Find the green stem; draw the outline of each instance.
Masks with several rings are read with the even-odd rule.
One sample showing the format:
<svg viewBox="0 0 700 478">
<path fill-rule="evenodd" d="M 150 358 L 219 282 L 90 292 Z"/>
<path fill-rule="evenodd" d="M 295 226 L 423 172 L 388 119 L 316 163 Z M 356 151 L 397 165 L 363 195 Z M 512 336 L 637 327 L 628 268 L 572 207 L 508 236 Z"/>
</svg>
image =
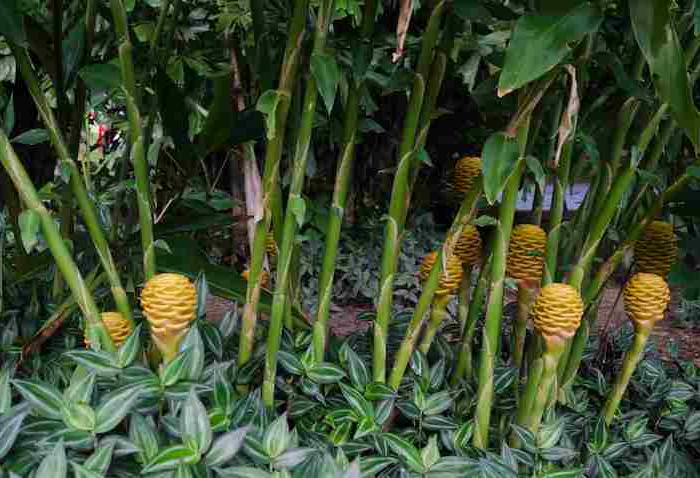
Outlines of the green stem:
<svg viewBox="0 0 700 478">
<path fill-rule="evenodd" d="M 564 342 L 554 338 L 554 343 L 545 340 L 546 348 L 545 352 L 542 357 L 543 366 L 540 380 L 537 387 L 537 391 L 527 421 L 527 427 L 533 434 L 537 435 L 541 422 L 544 411 L 549 401 L 550 394 L 557 377 L 557 367 L 559 359 L 564 349 Z"/>
<path fill-rule="evenodd" d="M 473 218 L 476 214 L 476 205 L 482 191 L 480 183 L 473 187 L 465 197 L 441 248 L 429 275 L 423 285 L 421 293 L 412 318 L 395 358 L 388 385 L 397 391 L 403 378 L 420 333 L 424 325 L 427 313 L 439 284 L 439 279 L 443 271 L 443 261 L 452 254 L 456 243 L 463 229 Z"/>
<path fill-rule="evenodd" d="M 522 369 L 527 328 L 527 323 L 530 313 L 531 307 L 537 292 L 537 287 L 527 281 L 519 281 L 518 285 L 517 306 L 517 313 L 514 325 L 514 346 L 512 355 L 513 359 L 513 366 L 518 372 L 518 377 Z M 515 386 L 516 398 L 519 394 L 519 380 L 515 380 Z"/>
<path fill-rule="evenodd" d="M 505 188 L 502 201 L 499 210 L 499 220 L 493 240 L 493 262 L 491 274 L 491 289 L 487 306 L 485 326 L 483 331 L 482 346 L 479 358 L 479 367 L 477 401 L 473 442 L 474 447 L 484 449 L 488 446 L 489 425 L 493 399 L 493 376 L 500 335 L 503 305 L 503 297 L 506 266 L 506 258 L 515 212 L 515 207 L 521 179 L 525 166 L 525 161 L 521 159 L 516 166 Z M 522 128 L 527 132 L 527 122 Z"/>
<path fill-rule="evenodd" d="M 10 177 L 28 210 L 32 211 L 40 218 L 42 231 L 56 263 L 80 308 L 87 322 L 88 334 L 94 347 L 103 347 L 109 351 L 115 351 L 114 346 L 107 330 L 101 319 L 100 312 L 67 247 L 53 218 L 42 202 L 21 161 L 17 156 L 9 140 L 4 132 L 0 129 L 0 162 Z"/>
<path fill-rule="evenodd" d="M 610 424 L 617 410 L 631 378 L 639 362 L 643 357 L 646 343 L 654 325 L 650 327 L 640 327 L 636 331 L 633 343 L 630 349 L 626 354 L 620 371 L 615 380 L 615 382 L 608 395 L 605 406 L 604 413 L 606 424 Z"/>
<path fill-rule="evenodd" d="M 68 168 L 70 176 L 69 183 L 103 267 L 109 278 L 114 300 L 118 310 L 127 320 L 133 323 L 131 308 L 123 286 L 98 216 L 94 202 L 87 192 L 79 171 L 67 148 L 58 125 L 37 78 L 31 66 L 27 52 L 10 43 L 19 70 L 27 84 L 48 132 L 61 164 Z"/>
<path fill-rule="evenodd" d="M 261 275 L 265 254 L 266 239 L 272 219 L 272 204 L 273 196 L 278 189 L 280 161 L 284 142 L 287 118 L 301 54 L 304 28 L 308 5 L 308 0 L 296 0 L 288 34 L 285 55 L 280 75 L 278 90 L 279 103 L 275 112 L 275 130 L 267 145 L 263 177 L 263 198 L 262 217 L 255 217 L 256 224 L 254 241 L 249 270 L 249 276 L 241 328 L 238 357 L 238 363 L 241 367 L 251 359 L 254 343 L 254 331 L 257 320 L 257 314 L 261 289 Z M 279 238 L 275 237 L 276 244 L 280 244 Z"/>
<path fill-rule="evenodd" d="M 515 423 L 521 427 L 525 427 L 534 403 L 537 397 L 538 386 L 541 379 L 544 367 L 544 359 L 539 355 L 529 366 L 528 377 L 525 390 L 519 401 L 518 406 Z M 514 431 L 510 437 L 509 443 L 512 448 L 520 448 L 521 444 L 517 435 Z"/>
<path fill-rule="evenodd" d="M 133 47 L 129 36 L 127 16 L 122 0 L 110 0 L 114 24 L 119 43 L 119 55 L 123 89 L 126 97 L 126 107 L 129 124 L 129 139 L 132 147 L 131 154 L 136 178 L 137 202 L 141 227 L 141 238 L 142 242 L 144 275 L 146 281 L 156 274 L 156 262 L 153 229 L 153 217 L 151 209 L 151 196 L 149 172 L 144 142 L 143 127 L 139 107 L 139 97 L 136 85 L 134 66 L 132 55 Z"/>
<path fill-rule="evenodd" d="M 304 181 L 318 97 L 318 86 L 314 75 L 309 75 L 306 84 L 303 110 L 294 157 L 293 169 L 283 227 L 283 232 L 277 266 L 277 273 L 271 311 L 263 385 L 263 401 L 270 410 L 274 407 L 274 395 L 278 353 L 281 339 L 286 301 L 293 299 L 287 297 L 289 289 L 288 285 L 300 219 L 297 215 L 305 203 L 301 195 Z M 324 55 L 328 30 L 333 17 L 335 0 L 324 0 L 320 5 L 317 18 L 317 25 L 312 55 Z"/>
<path fill-rule="evenodd" d="M 473 340 L 476 330 L 476 326 L 483 307 L 484 297 L 490 283 L 491 267 L 491 259 L 489 256 L 480 270 L 475 289 L 470 302 L 467 318 L 463 329 L 463 333 L 457 365 L 453 373 L 452 380 L 453 385 L 457 384 L 461 379 L 465 378 L 469 379 L 473 378 Z"/>
<path fill-rule="evenodd" d="M 464 335 L 469 312 L 470 302 L 470 297 L 472 282 L 471 278 L 473 266 L 469 266 L 463 265 L 462 272 L 462 278 L 458 295 L 458 319 L 462 336 Z"/>
<path fill-rule="evenodd" d="M 447 314 L 447 306 L 452 297 L 450 294 L 438 296 L 434 299 L 430 319 L 424 332 L 423 338 L 419 347 L 420 352 L 427 355 L 434 339 Z"/>
<path fill-rule="evenodd" d="M 360 78 L 350 89 L 345 109 L 342 153 L 339 161 L 330 214 L 327 225 L 323 259 L 319 281 L 318 297 L 319 301 L 317 319 L 313 326 L 314 348 L 317 361 L 323 361 L 327 342 L 327 322 L 329 317 L 338 246 L 351 178 L 352 169 L 355 158 L 355 152 L 359 111 L 360 93 L 365 83 L 364 78 Z M 362 47 L 367 49 L 367 54 L 371 54 L 377 4 L 377 0 L 366 0 L 361 35 Z M 364 59 L 357 59 L 360 64 Z"/>
<path fill-rule="evenodd" d="M 394 278 L 398 263 L 398 256 L 410 198 L 410 182 L 416 143 L 416 132 L 419 124 L 424 95 L 434 49 L 437 43 L 440 26 L 446 3 L 442 0 L 434 8 L 424 35 L 411 95 L 405 118 L 401 140 L 398 152 L 398 164 L 394 178 L 388 216 L 386 221 L 380 278 L 380 285 L 377 309 L 377 316 L 374 326 L 373 355 L 373 373 L 374 381 L 384 383 L 386 379 L 386 349 L 388 329 L 392 311 Z"/>
</svg>

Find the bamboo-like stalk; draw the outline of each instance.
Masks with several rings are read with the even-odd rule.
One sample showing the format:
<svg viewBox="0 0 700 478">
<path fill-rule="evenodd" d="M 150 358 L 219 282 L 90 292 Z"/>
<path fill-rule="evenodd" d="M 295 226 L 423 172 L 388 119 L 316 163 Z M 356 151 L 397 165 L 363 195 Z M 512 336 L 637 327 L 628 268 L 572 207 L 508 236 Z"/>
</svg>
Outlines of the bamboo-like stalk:
<svg viewBox="0 0 700 478">
<path fill-rule="evenodd" d="M 422 328 L 425 323 L 427 313 L 433 301 L 446 260 L 453 253 L 455 245 L 463 229 L 473 218 L 476 214 L 476 205 L 482 191 L 481 183 L 478 183 L 467 193 L 447 235 L 428 277 L 425 281 L 417 304 L 399 349 L 396 355 L 388 384 L 395 390 L 399 388 Z"/>
<path fill-rule="evenodd" d="M 345 114 L 343 130 L 343 144 L 339 161 L 331 208 L 331 213 L 328 220 L 322 265 L 319 282 L 317 319 L 313 327 L 315 356 L 318 361 L 322 361 L 324 357 L 327 339 L 327 322 L 329 317 L 333 283 L 338 246 L 354 161 L 359 111 L 360 93 L 365 82 L 363 78 L 359 78 L 349 91 L 345 109 Z M 372 50 L 372 44 L 377 6 L 377 0 L 366 0 L 361 33 L 361 40 L 369 55 Z"/>
<path fill-rule="evenodd" d="M 21 197 L 27 209 L 37 214 L 41 221 L 41 228 L 47 243 L 56 263 L 80 308 L 87 322 L 87 335 L 94 347 L 98 348 L 102 347 L 109 351 L 114 351 L 115 349 L 108 332 L 101 319 L 99 310 L 90 291 L 71 256 L 70 252 L 60 233 L 51 215 L 41 201 L 36 190 L 21 161 L 17 156 L 9 140 L 0 128 L 0 162 L 10 177 Z"/>
<path fill-rule="evenodd" d="M 295 150 L 293 167 L 286 210 L 284 219 L 282 241 L 278 258 L 276 280 L 272 303 L 262 390 L 263 394 L 263 401 L 268 408 L 273 408 L 277 361 L 287 300 L 292 300 L 288 295 L 289 276 L 296 244 L 296 236 L 299 228 L 300 216 L 300 208 L 304 208 L 304 200 L 301 195 L 303 186 L 318 96 L 318 85 L 314 75 L 310 74 L 307 80 L 301 121 Z M 312 55 L 321 55 L 325 52 L 328 30 L 333 17 L 335 0 L 323 0 L 319 8 Z"/>
<path fill-rule="evenodd" d="M 63 165 L 67 166 L 70 176 L 69 184 L 76 200 L 103 267 L 109 278 L 112 293 L 117 309 L 129 322 L 133 324 L 131 309 L 126 292 L 123 286 L 106 238 L 100 223 L 95 205 L 86 190 L 79 171 L 67 148 L 57 123 L 30 63 L 26 50 L 11 44 L 11 48 L 21 74 L 27 84 L 48 132 L 59 159 Z"/>
<path fill-rule="evenodd" d="M 153 277 L 156 273 L 156 263 L 153 228 L 153 219 L 151 207 L 151 196 L 149 170 L 144 143 L 143 127 L 139 107 L 139 96 L 136 86 L 134 66 L 132 55 L 133 46 L 130 39 L 127 16 L 122 0 L 110 0 L 113 20 L 119 43 L 119 55 L 123 89 L 126 97 L 126 107 L 129 124 L 129 140 L 131 144 L 131 154 L 136 178 L 137 200 L 141 229 L 141 235 L 143 254 L 144 277 L 146 281 Z"/>
<path fill-rule="evenodd" d="M 518 280 L 517 305 L 517 313 L 514 325 L 514 338 L 512 358 L 513 366 L 519 373 L 522 369 L 527 328 L 527 322 L 530 314 L 530 310 L 538 289 L 539 284 L 533 281 L 525 280 Z M 516 399 L 519 395 L 519 379 L 516 379 L 514 388 L 516 395 Z"/>
<path fill-rule="evenodd" d="M 447 314 L 447 306 L 452 298 L 452 295 L 445 295 L 436 298 L 433 302 L 430 318 L 426 327 L 420 344 L 418 349 L 424 354 L 427 355 L 434 339 Z"/>
<path fill-rule="evenodd" d="M 452 376 L 452 384 L 454 385 L 464 378 L 469 379 L 473 378 L 473 340 L 476 330 L 476 326 L 483 307 L 484 297 L 490 283 L 491 267 L 491 259 L 489 256 L 482 265 L 480 269 L 476 285 L 470 301 L 467 318 L 464 325 L 457 365 L 454 370 Z"/>
<path fill-rule="evenodd" d="M 632 345 L 625 355 L 621 369 L 608 395 L 603 412 L 607 425 L 611 423 L 616 411 L 629 383 L 631 377 L 644 354 L 644 350 L 652 328 L 648 328 L 648 330 L 636 331 Z"/>
<path fill-rule="evenodd" d="M 462 279 L 458 293 L 458 319 L 462 336 L 464 335 L 466 328 L 466 324 L 468 319 L 471 293 L 472 281 L 471 282 L 473 266 L 471 265 L 463 265 L 463 270 Z"/>
<path fill-rule="evenodd" d="M 441 23 L 446 5 L 446 1 L 440 1 L 433 9 L 427 28 L 424 34 L 410 99 L 407 109 L 398 154 L 398 164 L 394 178 L 388 216 L 386 221 L 377 306 L 377 316 L 374 326 L 373 349 L 373 373 L 374 381 L 384 383 L 386 379 L 386 350 L 388 330 L 392 312 L 394 278 L 398 263 L 398 256 L 410 198 L 410 188 L 411 174 L 415 154 L 416 134 L 420 121 L 420 117 L 434 49 L 437 43 Z"/>
<path fill-rule="evenodd" d="M 549 401 L 550 394 L 557 377 L 557 373 L 558 363 L 565 347 L 565 341 L 545 341 L 546 345 L 546 349 L 541 358 L 542 362 L 542 369 L 540 378 L 536 390 L 530 411 L 527 418 L 527 428 L 536 435 L 539 429 L 544 411 Z"/>
<path fill-rule="evenodd" d="M 254 343 L 254 331 L 257 320 L 257 312 L 262 285 L 260 280 L 264 261 L 266 240 L 272 219 L 272 196 L 279 187 L 279 167 L 284 142 L 286 125 L 292 94 L 302 50 L 302 43 L 304 27 L 309 0 L 296 0 L 288 34 L 286 49 L 278 86 L 279 103 L 275 112 L 275 135 L 268 140 L 263 175 L 263 200 L 262 217 L 255 217 L 256 225 L 254 243 L 250 261 L 248 285 L 241 326 L 238 357 L 239 366 L 243 365 L 251 359 Z M 275 237 L 276 244 L 280 244 L 279 238 Z"/>
<path fill-rule="evenodd" d="M 479 357 L 478 387 L 473 444 L 476 448 L 485 449 L 488 445 L 489 426 L 493 397 L 493 375 L 502 319 L 503 297 L 507 251 L 515 213 L 515 207 L 521 179 L 526 163 L 521 159 L 516 166 L 504 190 L 503 197 L 499 210 L 499 220 L 493 239 L 493 252 L 491 278 L 491 289 L 487 303 L 486 320 L 483 332 L 481 351 Z M 522 126 L 526 131 L 528 126 Z"/>
</svg>

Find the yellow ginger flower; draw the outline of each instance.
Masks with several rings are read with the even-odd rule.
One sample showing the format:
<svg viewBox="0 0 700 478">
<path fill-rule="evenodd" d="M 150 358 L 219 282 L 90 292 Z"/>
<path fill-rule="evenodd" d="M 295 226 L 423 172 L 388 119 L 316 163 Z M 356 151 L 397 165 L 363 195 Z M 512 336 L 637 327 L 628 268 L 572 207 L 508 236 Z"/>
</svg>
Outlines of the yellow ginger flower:
<svg viewBox="0 0 700 478">
<path fill-rule="evenodd" d="M 479 178 L 481 173 L 480 157 L 471 157 L 467 156 L 462 158 L 456 163 L 453 175 L 453 183 L 454 187 L 457 192 L 465 194 L 469 191 Z"/>
<path fill-rule="evenodd" d="M 266 270 L 263 269 L 261 273 L 261 283 L 263 288 L 269 288 L 270 282 L 270 273 Z M 247 281 L 248 281 L 250 272 L 248 268 L 241 273 L 241 277 L 242 277 Z"/>
<path fill-rule="evenodd" d="M 101 318 L 108 331 L 113 344 L 118 348 L 123 344 L 133 331 L 131 324 L 118 312 L 105 312 L 101 314 Z M 86 346 L 90 347 L 90 341 L 86 335 L 85 340 Z"/>
<path fill-rule="evenodd" d="M 477 263 L 480 257 L 481 249 L 481 239 L 478 231 L 476 227 L 472 225 L 466 225 L 463 229 L 454 249 L 454 255 L 458 257 L 466 267 L 472 267 Z"/>
<path fill-rule="evenodd" d="M 441 275 L 438 287 L 435 293 L 437 297 L 451 294 L 460 284 L 462 277 L 462 264 L 458 257 L 453 254 L 448 259 L 445 266 L 445 269 Z M 424 282 L 428 277 L 433 266 L 437 258 L 438 253 L 435 251 L 425 256 L 420 267 L 420 277 Z"/>
<path fill-rule="evenodd" d="M 188 332 L 191 322 L 195 319 L 197 299 L 195 286 L 188 278 L 179 274 L 165 273 L 156 275 L 147 282 L 141 294 L 141 303 L 143 312 L 149 323 L 152 337 L 167 363 L 175 356 L 180 340 Z"/>
<path fill-rule="evenodd" d="M 650 273 L 656 274 L 664 277 L 668 275 L 672 264 L 676 262 L 677 251 L 676 238 L 671 224 L 661 221 L 652 221 L 645 229 L 638 240 L 635 245 L 635 256 L 639 272 Z"/>
<path fill-rule="evenodd" d="M 271 260 L 275 258 L 277 255 L 278 250 L 272 232 L 269 232 L 266 237 L 266 242 L 265 246 L 266 248 L 266 252 Z"/>
<path fill-rule="evenodd" d="M 655 322 L 662 319 L 670 299 L 670 293 L 669 288 L 665 280 L 659 275 L 648 273 L 636 273 L 627 283 L 624 289 L 625 308 L 630 319 L 635 324 L 635 328 L 653 327 Z"/>
<path fill-rule="evenodd" d="M 528 224 L 522 224 L 514 227 L 511 234 L 509 250 L 507 261 L 507 274 L 514 279 L 523 280 L 539 280 L 542 275 L 544 256 L 547 238 L 546 234 L 542 228 L 536 225 Z"/>
<path fill-rule="evenodd" d="M 567 284 L 553 283 L 542 288 L 534 304 L 532 313 L 535 327 L 547 341 L 554 339 L 568 339 L 572 337 L 579 326 L 583 312 L 583 303 L 579 293 L 575 288 Z"/>
</svg>

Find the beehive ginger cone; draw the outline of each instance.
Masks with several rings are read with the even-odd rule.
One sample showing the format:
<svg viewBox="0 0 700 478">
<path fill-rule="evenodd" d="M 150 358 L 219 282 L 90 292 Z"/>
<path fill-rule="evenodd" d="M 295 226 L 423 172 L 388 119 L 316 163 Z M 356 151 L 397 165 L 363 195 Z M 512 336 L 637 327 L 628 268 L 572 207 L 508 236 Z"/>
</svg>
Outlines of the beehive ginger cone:
<svg viewBox="0 0 700 478">
<path fill-rule="evenodd" d="M 133 330 L 131 323 L 124 318 L 123 315 L 118 312 L 105 312 L 101 314 L 101 318 L 108 332 L 113 343 L 117 348 L 121 346 L 131 334 Z M 85 340 L 86 346 L 90 347 L 90 341 L 86 335 Z"/>
<path fill-rule="evenodd" d="M 639 272 L 656 274 L 662 277 L 666 277 L 670 271 L 672 265 L 676 262 L 677 254 L 677 247 L 676 238 L 671 224 L 661 221 L 652 221 L 644 230 L 640 237 L 635 244 L 634 250 L 635 258 Z"/>
<path fill-rule="evenodd" d="M 146 283 L 141 295 L 141 303 L 144 315 L 149 323 L 152 337 L 166 362 L 170 361 L 176 355 L 179 343 L 189 329 L 191 323 L 195 318 L 196 312 L 197 296 L 194 284 L 186 277 L 179 274 L 165 273 L 156 275 Z"/>
<path fill-rule="evenodd" d="M 670 299 L 670 290 L 665 280 L 659 275 L 648 273 L 637 273 L 626 284 L 623 292 L 626 312 L 638 331 L 645 330 L 650 330 L 657 321 L 662 319 Z"/>
<path fill-rule="evenodd" d="M 555 341 L 564 341 L 573 337 L 580 324 L 583 313 L 583 302 L 577 289 L 567 284 L 553 283 L 542 288 L 534 304 L 532 311 L 535 327 L 541 334 L 546 342 Z"/>
<path fill-rule="evenodd" d="M 479 157 L 474 157 L 468 156 L 460 159 L 455 165 L 453 176 L 453 184 L 455 191 L 461 194 L 467 194 L 479 179 L 481 174 L 481 161 Z"/>
<path fill-rule="evenodd" d="M 529 224 L 521 224 L 514 227 L 511 234 L 507 262 L 507 275 L 517 280 L 533 280 L 538 281 L 542 275 L 544 260 L 544 255 L 547 238 L 545 231 L 540 226 Z"/>
<path fill-rule="evenodd" d="M 454 251 L 454 255 L 460 259 L 464 267 L 473 267 L 479 260 L 481 252 L 481 239 L 477 228 L 472 225 L 466 225 L 463 229 L 455 245 Z"/>
<path fill-rule="evenodd" d="M 447 260 L 445 267 L 440 277 L 439 284 L 435 294 L 437 296 L 443 296 L 451 294 L 460 284 L 462 277 L 462 263 L 456 255 L 452 254 Z M 427 279 L 434 264 L 438 256 L 438 252 L 434 251 L 424 257 L 420 267 L 420 277 L 423 282 Z"/>
</svg>

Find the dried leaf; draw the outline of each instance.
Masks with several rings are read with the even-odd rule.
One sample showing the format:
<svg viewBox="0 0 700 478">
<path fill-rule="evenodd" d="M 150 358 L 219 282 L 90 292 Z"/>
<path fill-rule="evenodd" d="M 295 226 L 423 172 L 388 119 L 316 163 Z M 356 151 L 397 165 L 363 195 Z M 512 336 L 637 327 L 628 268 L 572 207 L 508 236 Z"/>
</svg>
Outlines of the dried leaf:
<svg viewBox="0 0 700 478">
<path fill-rule="evenodd" d="M 562 116 L 560 125 L 558 131 L 558 144 L 553 166 L 557 167 L 559 162 L 564 144 L 571 138 L 575 130 L 575 123 L 580 107 L 580 100 L 578 94 L 576 71 L 574 67 L 570 65 L 565 66 L 571 78 L 570 89 L 570 95 L 567 107 Z"/>
<path fill-rule="evenodd" d="M 392 60 L 395 63 L 403 56 L 406 37 L 412 16 L 413 12 L 413 0 L 402 0 L 401 2 L 400 13 L 397 28 L 397 47 L 396 51 L 393 55 Z"/>
</svg>

